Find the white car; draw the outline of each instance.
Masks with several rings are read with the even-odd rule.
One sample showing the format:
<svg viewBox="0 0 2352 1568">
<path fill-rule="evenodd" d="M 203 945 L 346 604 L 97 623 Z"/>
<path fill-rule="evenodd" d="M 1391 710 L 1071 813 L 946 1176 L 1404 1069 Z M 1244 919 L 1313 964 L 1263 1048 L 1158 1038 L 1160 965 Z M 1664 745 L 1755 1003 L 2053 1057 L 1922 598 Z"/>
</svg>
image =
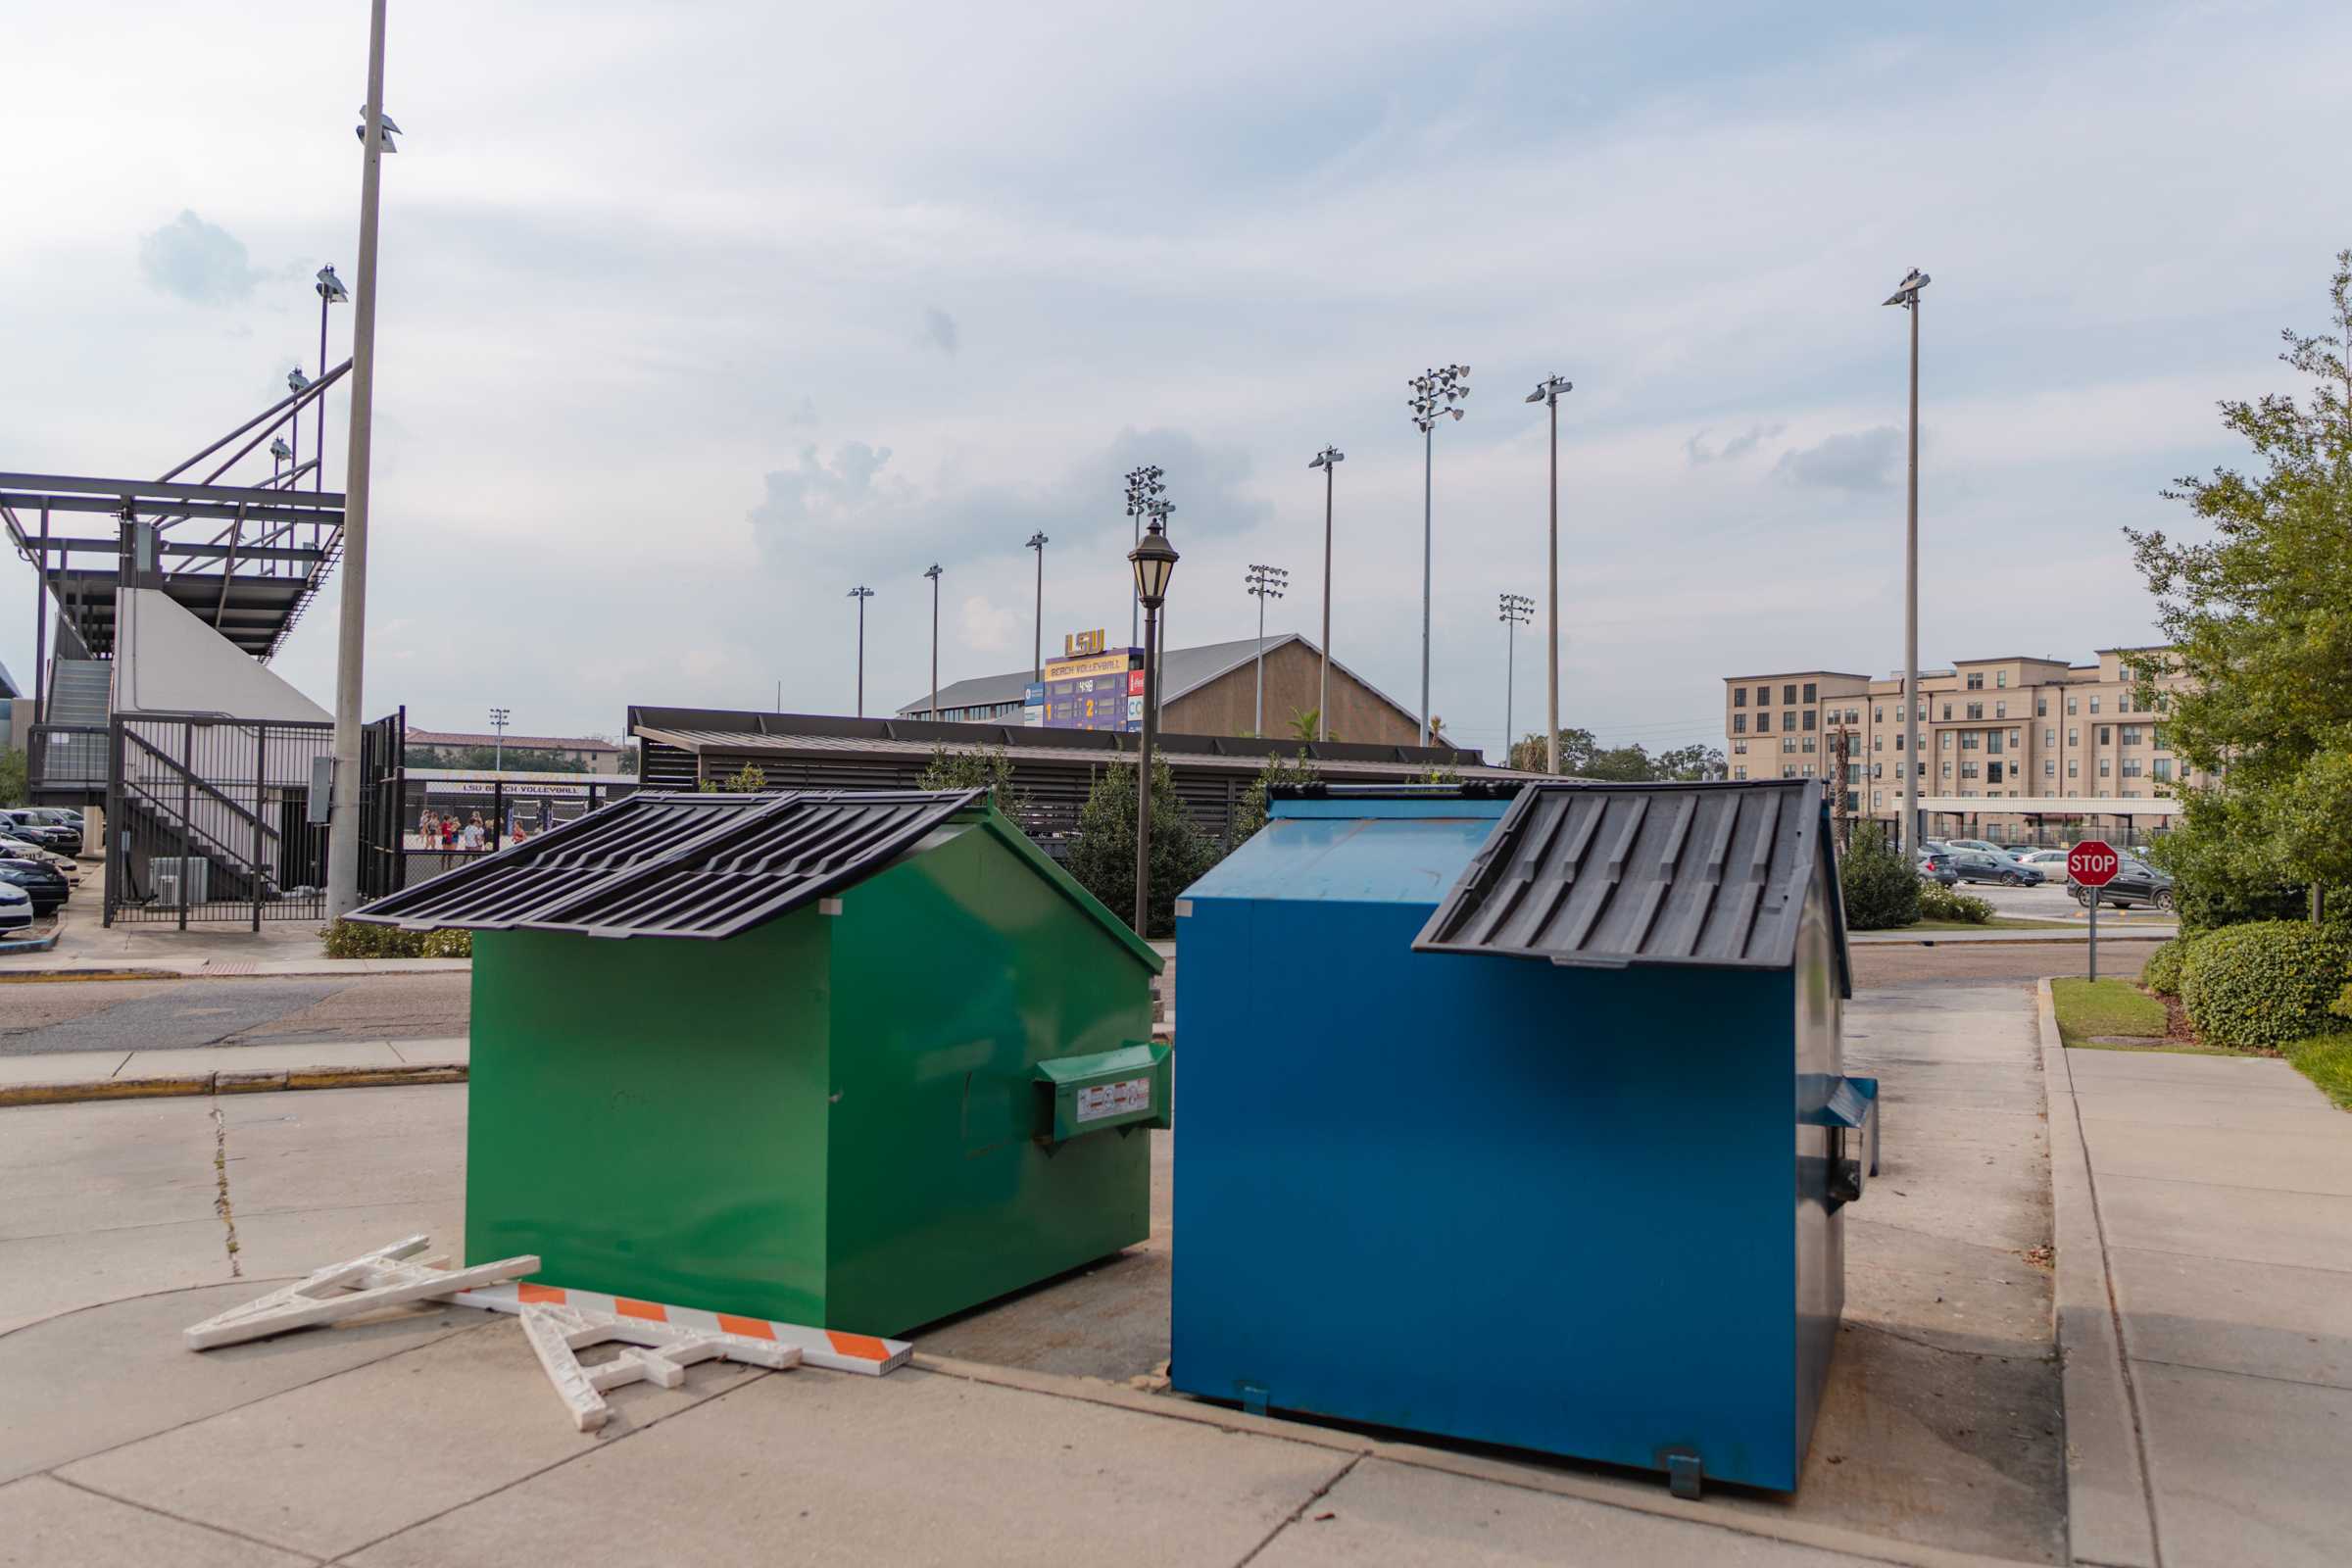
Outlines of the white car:
<svg viewBox="0 0 2352 1568">
<path fill-rule="evenodd" d="M 33 921 L 33 910 L 30 899 L 24 891 L 12 885 L 0 883 L 0 934 L 20 934 L 29 929 Z"/>
<path fill-rule="evenodd" d="M 2068 852 L 2064 850 L 2042 849 L 2025 851 L 2015 857 L 2019 863 L 2040 871 L 2048 882 L 2064 882 L 2067 876 Z"/>
<path fill-rule="evenodd" d="M 70 857 L 64 856 L 23 840 L 0 834 L 0 858 L 25 858 L 54 867 L 73 885 L 78 885 L 81 878 L 81 871 L 78 861 Z"/>
</svg>

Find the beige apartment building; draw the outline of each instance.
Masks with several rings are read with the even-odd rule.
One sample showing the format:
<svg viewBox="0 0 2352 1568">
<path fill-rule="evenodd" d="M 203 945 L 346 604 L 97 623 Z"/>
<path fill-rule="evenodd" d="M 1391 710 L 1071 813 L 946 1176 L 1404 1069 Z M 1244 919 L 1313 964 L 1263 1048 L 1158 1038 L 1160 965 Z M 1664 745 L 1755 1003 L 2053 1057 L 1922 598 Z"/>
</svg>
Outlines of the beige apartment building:
<svg viewBox="0 0 2352 1568">
<path fill-rule="evenodd" d="M 2125 662 L 2145 649 L 2100 650 L 2093 664 L 2026 657 L 1966 661 L 1920 675 L 1921 802 L 1931 835 L 2058 843 L 2097 833 L 2137 841 L 2168 826 L 2180 808 L 2169 787 L 2188 776 L 2165 743 L 2163 694 L 2152 709 L 2137 707 Z M 1725 750 L 1731 778 L 1838 777 L 1839 736 L 1843 736 L 1845 811 L 1854 818 L 1898 822 L 1915 760 L 1905 749 L 1901 675 L 1876 679 L 1849 671 L 1804 670 L 1725 678 Z"/>
</svg>

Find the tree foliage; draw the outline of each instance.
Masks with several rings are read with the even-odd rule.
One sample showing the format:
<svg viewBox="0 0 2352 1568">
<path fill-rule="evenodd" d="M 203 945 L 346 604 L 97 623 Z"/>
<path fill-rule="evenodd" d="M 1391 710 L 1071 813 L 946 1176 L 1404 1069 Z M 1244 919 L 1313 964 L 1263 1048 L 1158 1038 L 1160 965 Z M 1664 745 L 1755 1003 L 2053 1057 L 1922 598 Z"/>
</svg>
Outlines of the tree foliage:
<svg viewBox="0 0 2352 1568">
<path fill-rule="evenodd" d="M 698 788 L 704 793 L 755 794 L 764 790 L 768 786 L 764 772 L 759 765 L 747 761 L 740 769 L 721 780 L 705 779 Z"/>
<path fill-rule="evenodd" d="M 1914 924 L 1921 916 L 1921 890 L 1917 873 L 1880 826 L 1866 823 L 1857 830 L 1853 843 L 1838 864 L 1847 928 L 1852 931 L 1890 929 Z"/>
<path fill-rule="evenodd" d="M 1005 750 L 1000 747 L 950 752 L 945 746 L 935 745 L 931 758 L 916 782 L 924 790 L 985 790 L 994 806 L 1008 818 L 1025 824 L 1030 806 L 1027 794 L 1016 787 L 1012 763 Z"/>
<path fill-rule="evenodd" d="M 1109 762 L 1092 785 L 1064 864 L 1066 869 L 1112 911 L 1132 922 L 1136 899 L 1137 764 L 1125 760 Z M 1151 904 L 1148 936 L 1172 935 L 1175 899 L 1217 861 L 1218 852 L 1181 804 L 1170 765 L 1162 758 L 1154 759 L 1152 783 Z"/>
<path fill-rule="evenodd" d="M 2313 382 L 2307 399 L 2281 394 L 2221 402 L 2223 423 L 2251 446 L 2256 466 L 2183 478 L 2167 491 L 2212 531 L 2202 543 L 2129 530 L 2138 566 L 2160 603 L 2159 620 L 2171 648 L 2134 661 L 2143 707 L 2156 700 L 2161 677 L 2179 674 L 2181 688 L 2165 692 L 2167 740 L 2185 764 L 2213 777 L 2213 784 L 2183 790 L 2183 818 L 2159 855 L 2180 878 L 2186 914 L 2210 892 L 2215 913 L 2288 889 L 2352 887 L 2352 250 L 2339 252 L 2328 291 L 2334 333 L 2306 336 L 2287 330 L 2281 361 Z"/>
<path fill-rule="evenodd" d="M 1317 781 L 1321 775 L 1313 760 L 1302 752 L 1294 760 L 1275 755 L 1269 758 L 1235 809 L 1231 833 L 1232 846 L 1237 849 L 1263 828 L 1268 819 L 1271 789 L 1280 786 L 1298 786 Z"/>
<path fill-rule="evenodd" d="M 16 807 L 25 805 L 28 799 L 28 760 L 26 751 L 17 748 L 0 749 L 0 806 Z"/>
<path fill-rule="evenodd" d="M 1721 749 L 1695 744 L 1651 754 L 1640 743 L 1615 748 L 1601 747 L 1591 729 L 1569 727 L 1559 730 L 1561 773 L 1566 776 L 1615 782 L 1682 781 L 1689 782 L 1723 780 L 1728 777 L 1728 766 Z M 1538 732 L 1525 737 L 1510 748 L 1509 766 L 1523 770 L 1544 771 L 1547 760 L 1545 738 Z"/>
</svg>

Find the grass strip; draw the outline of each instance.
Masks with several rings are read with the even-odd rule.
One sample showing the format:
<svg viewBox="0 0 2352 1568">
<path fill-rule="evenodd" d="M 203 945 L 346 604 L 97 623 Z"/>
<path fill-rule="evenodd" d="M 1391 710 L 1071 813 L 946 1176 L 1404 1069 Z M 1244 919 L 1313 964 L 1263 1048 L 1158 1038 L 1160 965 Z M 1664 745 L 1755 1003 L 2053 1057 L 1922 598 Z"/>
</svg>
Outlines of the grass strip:
<svg viewBox="0 0 2352 1568">
<path fill-rule="evenodd" d="M 2053 980 L 2053 1000 L 2062 1039 L 2069 1046 L 2099 1037 L 2130 1037 L 2162 1040 L 2167 1032 L 2167 1011 L 2162 1000 L 2142 994 L 2132 982 L 2115 977 L 2092 982 L 2077 976 Z"/>
</svg>

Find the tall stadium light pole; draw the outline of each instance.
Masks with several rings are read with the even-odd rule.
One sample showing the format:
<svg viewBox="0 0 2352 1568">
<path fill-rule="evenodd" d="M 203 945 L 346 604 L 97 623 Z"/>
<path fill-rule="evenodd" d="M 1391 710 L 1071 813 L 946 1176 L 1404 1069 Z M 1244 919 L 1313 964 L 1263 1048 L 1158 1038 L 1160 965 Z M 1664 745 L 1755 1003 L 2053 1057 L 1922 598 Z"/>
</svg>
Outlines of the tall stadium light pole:
<svg viewBox="0 0 2352 1568">
<path fill-rule="evenodd" d="M 933 602 L 931 651 L 931 696 L 929 716 L 934 722 L 939 721 L 939 673 L 940 584 L 943 573 L 943 567 L 935 563 L 922 574 L 930 581 L 933 588 Z"/>
<path fill-rule="evenodd" d="M 1526 400 L 1530 404 L 1542 401 L 1548 405 L 1550 431 L 1549 454 L 1549 496 L 1547 608 L 1547 711 L 1545 772 L 1559 774 L 1559 630 L 1558 427 L 1557 406 L 1559 397 L 1572 390 L 1572 383 L 1554 373 L 1539 384 Z"/>
<path fill-rule="evenodd" d="M 1146 517 L 1150 514 L 1152 507 L 1164 490 L 1164 471 L 1156 466 L 1142 466 L 1130 470 L 1125 477 L 1125 509 L 1133 526 L 1135 546 L 1140 547 Z M 1131 595 L 1131 626 L 1130 647 L 1135 647 L 1140 640 L 1141 600 Z"/>
<path fill-rule="evenodd" d="M 1914 267 L 1884 305 L 1904 308 L 1910 317 L 1909 411 L 1905 595 L 1905 743 L 1909 764 L 1909 785 L 1901 828 L 1902 847 L 1907 860 L 1915 856 L 1924 837 L 1918 719 L 1920 709 L 1918 632 L 1919 607 L 1918 450 L 1919 415 L 1920 294 L 1932 279 Z"/>
<path fill-rule="evenodd" d="M 363 701 L 378 224 L 381 160 L 396 129 L 383 117 L 386 0 L 371 0 L 367 98 L 359 133 L 363 149 L 361 211 L 354 323 L 334 729 L 334 765 L 329 832 L 328 918 L 341 917 L 358 905 L 361 780 L 361 705 Z"/>
<path fill-rule="evenodd" d="M 869 587 L 859 585 L 852 589 L 847 596 L 858 602 L 857 656 L 857 716 L 862 717 L 863 668 L 863 630 L 865 615 L 865 602 L 876 593 Z"/>
<path fill-rule="evenodd" d="M 1025 547 L 1032 549 L 1037 556 L 1035 639 L 1033 647 L 1033 683 L 1042 681 L 1042 583 L 1043 550 L 1051 539 L 1041 531 L 1035 531 L 1025 543 Z"/>
<path fill-rule="evenodd" d="M 1317 741 L 1328 741 L 1330 737 L 1329 714 L 1329 680 L 1331 664 L 1331 623 L 1333 546 L 1333 490 L 1337 464 L 1344 460 L 1344 454 L 1334 446 L 1326 446 L 1310 463 L 1310 468 L 1320 468 L 1326 472 L 1326 517 L 1321 638 L 1322 642 L 1318 689 Z"/>
<path fill-rule="evenodd" d="M 1159 635 L 1159 616 L 1178 555 L 1165 537 L 1163 516 L 1152 515 L 1147 533 L 1128 558 L 1133 570 L 1137 601 L 1144 611 L 1146 690 L 1140 738 L 1138 774 L 1135 930 L 1139 937 L 1149 939 L 1152 751 L 1158 696 L 1156 658 Z"/>
<path fill-rule="evenodd" d="M 1425 436 L 1424 579 L 1419 744 L 1428 746 L 1432 738 L 1430 688 L 1432 606 L 1434 454 L 1433 428 L 1447 416 L 1458 421 L 1465 411 L 1457 404 L 1469 393 L 1466 380 L 1471 368 L 1463 364 L 1430 368 L 1407 382 L 1414 395 L 1408 402 L 1413 421 Z"/>
<path fill-rule="evenodd" d="M 503 735 L 510 722 L 511 710 L 504 707 L 494 707 L 488 711 L 494 731 L 494 771 L 503 771 Z"/>
<path fill-rule="evenodd" d="M 314 286 L 321 301 L 321 309 L 318 375 L 323 377 L 326 372 L 327 321 L 329 306 L 349 302 L 349 294 L 330 264 L 321 267 L 317 274 Z M 325 418 L 325 399 L 323 395 L 318 400 L 316 448 L 317 456 L 314 491 L 323 490 L 323 429 Z"/>
<path fill-rule="evenodd" d="M 1284 598 L 1289 573 L 1282 568 L 1252 563 L 1246 573 L 1247 591 L 1258 601 L 1258 621 L 1255 658 L 1255 711 L 1253 734 L 1262 739 L 1264 735 L 1264 628 L 1266 600 Z"/>
<path fill-rule="evenodd" d="M 1515 719 L 1513 702 L 1515 694 L 1515 634 L 1518 625 L 1528 623 L 1534 609 L 1534 600 L 1522 595 L 1505 593 L 1498 598 L 1498 618 L 1506 624 L 1506 683 L 1505 766 L 1515 766 L 1512 757 L 1515 746 Z"/>
</svg>

